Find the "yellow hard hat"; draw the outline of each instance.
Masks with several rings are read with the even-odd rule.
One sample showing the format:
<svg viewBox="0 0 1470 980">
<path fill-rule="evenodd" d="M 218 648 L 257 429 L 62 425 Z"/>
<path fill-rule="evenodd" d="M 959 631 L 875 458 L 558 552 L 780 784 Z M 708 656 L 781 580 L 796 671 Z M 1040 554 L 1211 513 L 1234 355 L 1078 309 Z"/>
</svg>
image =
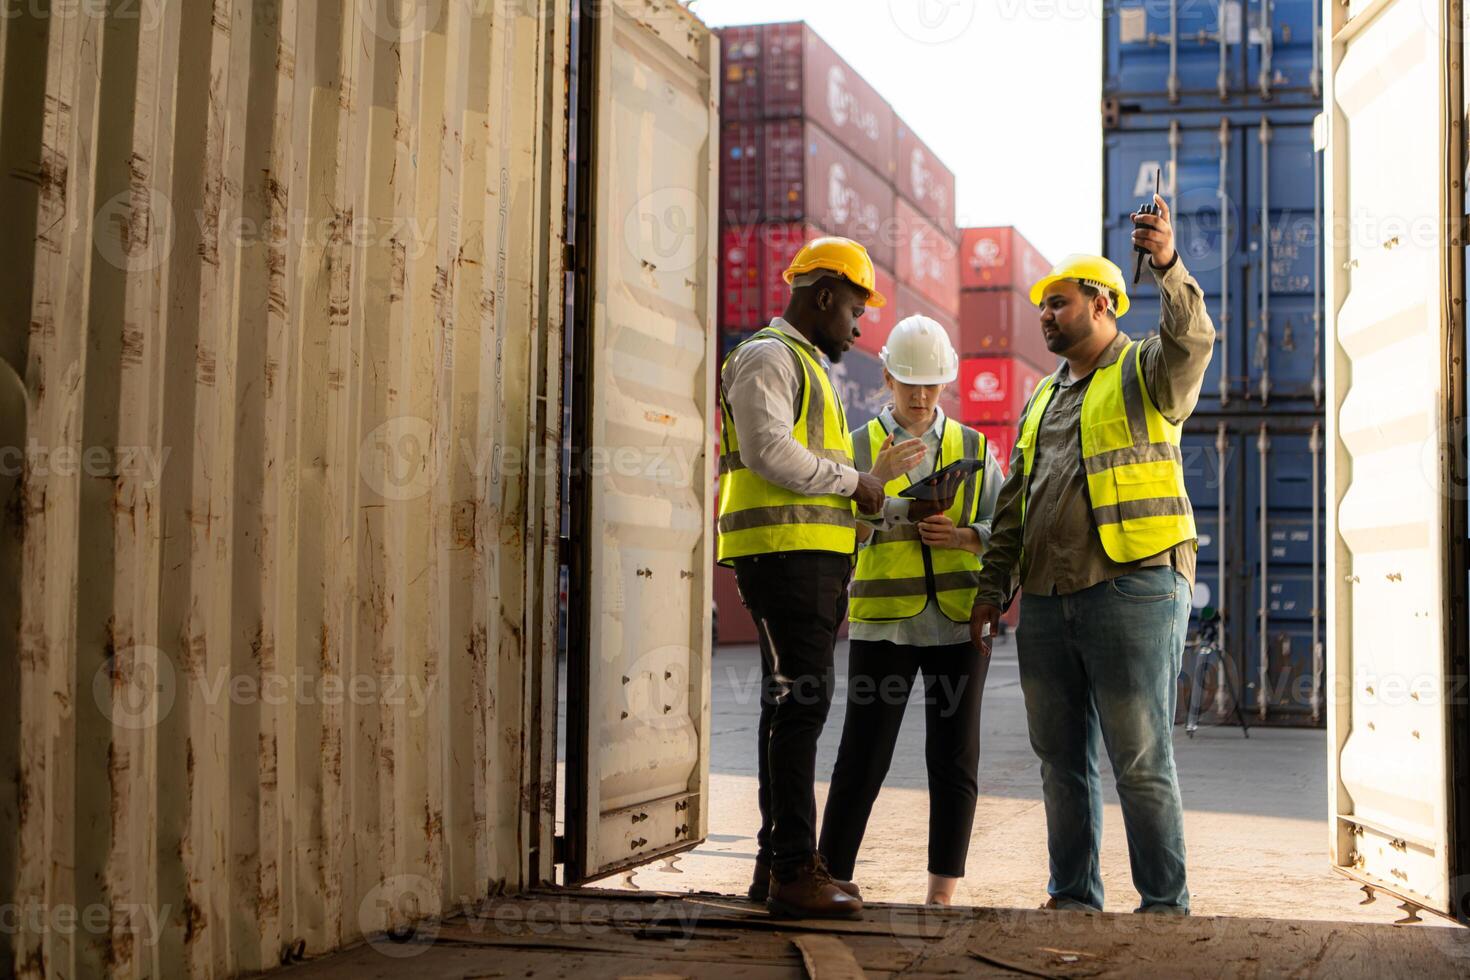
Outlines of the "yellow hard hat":
<svg viewBox="0 0 1470 980">
<path fill-rule="evenodd" d="M 1030 296 L 1031 304 L 1039 306 L 1047 288 L 1058 281 L 1071 280 L 1114 292 L 1117 298 L 1116 317 L 1123 317 L 1130 307 L 1124 274 L 1116 264 L 1101 256 L 1085 254 L 1074 254 L 1068 256 L 1055 266 L 1048 275 L 1031 287 Z"/>
<path fill-rule="evenodd" d="M 866 249 L 859 242 L 839 237 L 822 237 L 806 243 L 793 259 L 783 276 L 786 283 L 791 286 L 796 278 L 819 270 L 828 271 L 841 276 L 868 293 L 867 306 L 877 308 L 885 307 L 887 301 L 876 289 L 876 277 L 873 263 Z"/>
</svg>

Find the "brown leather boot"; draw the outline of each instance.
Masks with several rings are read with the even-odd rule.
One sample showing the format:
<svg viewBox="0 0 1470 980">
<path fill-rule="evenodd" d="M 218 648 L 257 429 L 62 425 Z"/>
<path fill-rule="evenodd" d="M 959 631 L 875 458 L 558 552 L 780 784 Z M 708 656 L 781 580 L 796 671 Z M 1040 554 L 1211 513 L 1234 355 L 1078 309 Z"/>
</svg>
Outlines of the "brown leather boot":
<svg viewBox="0 0 1470 980">
<path fill-rule="evenodd" d="M 769 860 L 757 857 L 753 880 L 747 891 L 749 900 L 760 903 L 766 902 L 769 892 L 771 876 Z M 831 881 L 840 889 L 853 898 L 861 900 L 862 896 L 859 888 L 854 882 L 835 879 Z"/>
<path fill-rule="evenodd" d="M 784 881 L 772 874 L 766 906 L 774 915 L 796 918 L 816 918 L 849 919 L 859 917 L 863 908 L 863 902 L 838 886 L 827 871 L 824 862 L 816 855 L 797 871 L 794 877 Z"/>
</svg>

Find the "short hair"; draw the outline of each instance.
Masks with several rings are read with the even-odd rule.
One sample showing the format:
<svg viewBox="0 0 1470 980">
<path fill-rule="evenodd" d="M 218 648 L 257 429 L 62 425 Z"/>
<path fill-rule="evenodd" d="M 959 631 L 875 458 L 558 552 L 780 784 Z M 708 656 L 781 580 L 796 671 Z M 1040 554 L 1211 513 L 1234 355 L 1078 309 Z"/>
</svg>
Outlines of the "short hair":
<svg viewBox="0 0 1470 980">
<path fill-rule="evenodd" d="M 1118 303 L 1118 296 L 1113 290 L 1104 290 L 1087 282 L 1077 281 L 1079 288 L 1089 303 L 1106 292 L 1106 297 L 1108 301 L 1108 314 L 1116 320 Z"/>
</svg>

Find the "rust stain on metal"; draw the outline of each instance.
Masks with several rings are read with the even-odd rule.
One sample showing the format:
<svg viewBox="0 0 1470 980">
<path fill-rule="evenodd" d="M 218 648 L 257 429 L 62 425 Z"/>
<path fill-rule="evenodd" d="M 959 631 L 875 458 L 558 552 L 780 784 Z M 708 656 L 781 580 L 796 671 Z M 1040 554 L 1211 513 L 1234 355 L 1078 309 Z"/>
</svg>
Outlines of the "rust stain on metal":
<svg viewBox="0 0 1470 980">
<path fill-rule="evenodd" d="M 210 387 L 214 386 L 216 379 L 216 356 L 214 352 L 201 344 L 196 349 L 196 376 L 199 383 Z"/>
<path fill-rule="evenodd" d="M 122 332 L 122 340 L 120 352 L 120 361 L 123 366 L 130 367 L 141 365 L 146 347 L 145 335 L 142 329 L 125 327 Z"/>
<path fill-rule="evenodd" d="M 457 550 L 473 550 L 477 542 L 477 505 L 475 499 L 456 501 L 452 508 L 452 549 Z"/>
<path fill-rule="evenodd" d="M 667 426 L 672 426 L 676 424 L 678 420 L 673 414 L 649 410 L 644 413 L 645 420 L 655 424 L 659 424 Z"/>
</svg>

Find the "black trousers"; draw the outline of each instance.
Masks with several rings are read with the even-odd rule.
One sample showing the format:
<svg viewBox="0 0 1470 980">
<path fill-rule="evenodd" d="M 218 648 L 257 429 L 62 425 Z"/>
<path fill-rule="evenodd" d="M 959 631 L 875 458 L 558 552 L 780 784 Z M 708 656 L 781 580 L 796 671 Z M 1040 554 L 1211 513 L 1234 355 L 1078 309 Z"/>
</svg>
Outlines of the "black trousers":
<svg viewBox="0 0 1470 980">
<path fill-rule="evenodd" d="M 980 713 L 988 663 L 970 643 L 938 647 L 902 646 L 887 642 L 853 640 L 850 645 L 848 696 L 841 740 L 823 819 L 819 849 L 835 878 L 850 880 L 871 810 L 889 769 L 904 714 L 917 671 L 923 673 L 926 726 L 925 750 L 929 793 L 928 872 L 941 876 L 963 877 L 977 799 Z"/>
<path fill-rule="evenodd" d="M 812 858 L 816 850 L 815 767 L 817 744 L 830 709 L 834 685 L 833 651 L 839 626 L 846 617 L 848 584 L 853 570 L 850 557 L 831 553 L 807 552 L 735 560 L 734 567 L 740 594 L 759 627 L 762 658 L 762 689 L 758 739 L 758 793 L 761 821 L 757 851 L 783 879 Z"/>
</svg>

